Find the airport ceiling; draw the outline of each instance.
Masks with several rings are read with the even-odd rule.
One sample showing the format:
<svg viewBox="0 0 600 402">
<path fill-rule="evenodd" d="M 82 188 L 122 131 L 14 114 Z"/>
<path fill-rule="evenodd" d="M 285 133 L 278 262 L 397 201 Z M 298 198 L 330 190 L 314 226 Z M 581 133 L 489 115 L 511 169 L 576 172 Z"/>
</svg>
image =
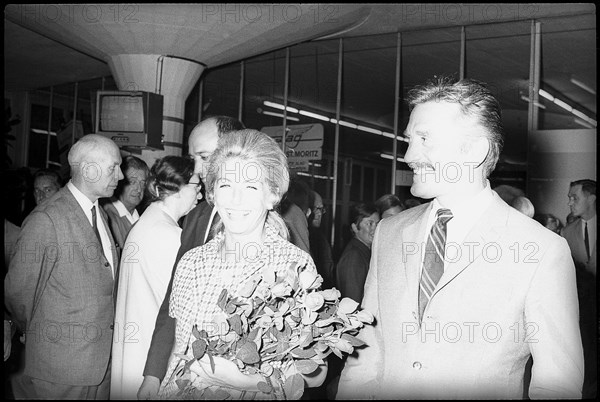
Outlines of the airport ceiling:
<svg viewBox="0 0 600 402">
<path fill-rule="evenodd" d="M 111 56 L 121 54 L 157 54 L 181 57 L 201 62 L 209 69 L 303 42 L 331 38 L 345 38 L 389 33 L 418 31 L 423 43 L 439 41 L 439 36 L 448 35 L 436 28 L 468 26 L 486 24 L 494 31 L 494 23 L 535 20 L 549 23 L 556 32 L 575 32 L 563 43 L 555 44 L 552 56 L 544 53 L 544 58 L 550 60 L 544 67 L 543 82 L 596 116 L 596 56 L 581 49 L 596 49 L 595 5 L 591 3 L 463 4 L 359 4 L 139 4 L 43 4 L 5 5 L 4 32 L 4 91 L 25 91 L 111 75 L 107 62 Z M 490 50 L 496 59 L 513 60 L 515 51 L 508 46 L 498 46 Z M 498 81 L 516 79 L 489 62 L 484 68 Z M 365 74 L 365 83 L 377 74 L 378 60 L 361 61 L 360 68 L 372 69 L 373 74 Z M 570 82 L 575 77 L 592 88 L 593 93 L 580 90 Z M 573 71 L 573 57 L 582 53 L 586 55 L 577 66 L 577 71 Z M 529 74 L 525 74 L 518 85 L 527 88 Z M 372 111 L 387 109 L 377 107 L 378 98 L 372 98 Z M 365 121 L 376 121 L 385 116 L 364 116 Z M 529 66 L 515 60 L 521 70 L 528 71 Z M 447 59 L 455 58 L 454 53 L 448 53 Z M 584 27 L 580 27 L 582 15 L 585 21 Z M 435 51 L 446 52 L 444 48 L 437 47 Z M 438 59 L 446 59 L 442 53 Z"/>
<path fill-rule="evenodd" d="M 215 67 L 301 42 L 327 37 L 333 38 L 387 33 L 420 29 L 536 18 L 595 13 L 594 4 L 504 4 L 500 5 L 454 4 L 265 4 L 142 4 L 65 4 L 59 5 L 43 4 L 5 5 L 4 44 L 5 90 L 12 91 L 36 89 L 69 82 L 82 81 L 111 74 L 107 62 L 110 56 L 120 54 L 163 54 L 187 58 L 203 63 L 209 68 Z"/>
</svg>

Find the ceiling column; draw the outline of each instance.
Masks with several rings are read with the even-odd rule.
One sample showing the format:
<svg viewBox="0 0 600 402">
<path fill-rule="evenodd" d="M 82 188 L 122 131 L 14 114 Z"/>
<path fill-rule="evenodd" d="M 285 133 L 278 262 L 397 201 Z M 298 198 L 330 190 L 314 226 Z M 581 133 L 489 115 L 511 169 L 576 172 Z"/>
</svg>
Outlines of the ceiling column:
<svg viewBox="0 0 600 402">
<path fill-rule="evenodd" d="M 172 56 L 139 54 L 122 54 L 109 57 L 109 66 L 120 91 L 141 91 L 157 93 L 164 96 L 162 129 L 164 150 L 157 150 L 143 149 L 141 158 L 151 167 L 155 160 L 167 155 L 174 155 L 181 156 L 183 147 L 184 115 L 185 102 L 189 94 L 205 68 L 203 64 L 190 60 Z"/>
</svg>

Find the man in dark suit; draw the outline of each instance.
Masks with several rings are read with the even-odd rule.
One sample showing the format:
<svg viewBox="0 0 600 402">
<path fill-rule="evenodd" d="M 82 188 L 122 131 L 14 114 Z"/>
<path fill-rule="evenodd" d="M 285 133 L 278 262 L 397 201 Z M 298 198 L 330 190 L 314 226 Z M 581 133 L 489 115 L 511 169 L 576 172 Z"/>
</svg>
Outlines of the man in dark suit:
<svg viewBox="0 0 600 402">
<path fill-rule="evenodd" d="M 583 355 L 578 320 L 578 307 L 574 265 L 566 241 L 509 206 L 491 188 L 488 178 L 498 160 L 502 142 L 502 125 L 499 103 L 485 84 L 467 79 L 457 81 L 441 78 L 409 92 L 410 117 L 405 133 L 409 143 L 404 159 L 414 172 L 411 194 L 432 201 L 383 220 L 377 226 L 372 246 L 372 255 L 361 306 L 374 314 L 376 324 L 362 329 L 360 336 L 368 346 L 349 357 L 340 379 L 337 397 L 343 399 L 520 399 L 527 390 L 529 398 L 581 398 L 583 378 Z M 533 360 L 529 390 L 524 389 L 525 366 L 531 356 Z"/>
<path fill-rule="evenodd" d="M 90 133 L 72 146 L 67 158 L 71 167 L 71 179 L 69 183 L 31 213 L 24 222 L 5 282 L 5 303 L 13 320 L 25 334 L 26 363 L 22 380 L 27 399 L 109 399 L 110 357 L 113 333 L 115 283 L 118 276 L 118 259 L 105 215 L 97 200 L 112 195 L 123 175 L 120 169 L 121 159 L 119 149 L 113 141 Z"/>
<path fill-rule="evenodd" d="M 584 179 L 571 182 L 568 194 L 569 200 L 568 204 L 575 219 L 562 230 L 561 234 L 568 242 L 577 272 L 578 295 L 580 306 L 580 323 L 585 360 L 585 374 L 583 390 L 583 399 L 595 399 L 597 395 L 597 341 L 598 331 L 596 273 L 596 250 L 597 226 L 596 203 L 596 180 Z"/>
</svg>

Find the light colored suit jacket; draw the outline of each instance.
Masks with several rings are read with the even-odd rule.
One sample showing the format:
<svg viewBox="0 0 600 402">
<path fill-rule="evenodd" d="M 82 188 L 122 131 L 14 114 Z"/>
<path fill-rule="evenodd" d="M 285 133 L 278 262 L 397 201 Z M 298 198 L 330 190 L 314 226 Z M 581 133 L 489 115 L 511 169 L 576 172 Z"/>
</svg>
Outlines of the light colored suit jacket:
<svg viewBox="0 0 600 402">
<path fill-rule="evenodd" d="M 590 244 L 590 257 L 588 260 L 585 246 L 583 232 L 583 223 L 582 219 L 577 219 L 577 220 L 568 225 L 562 230 L 561 234 L 568 242 L 571 252 L 574 261 L 582 264 L 583 267 L 592 274 L 596 275 L 596 244 Z"/>
<path fill-rule="evenodd" d="M 376 315 L 376 325 L 365 327 L 360 336 L 368 345 L 349 358 L 340 380 L 337 398 L 415 399 L 522 398 L 525 366 L 531 353 L 534 361 L 529 397 L 580 397 L 583 378 L 583 357 L 578 321 L 578 307 L 574 267 L 566 241 L 510 207 L 494 193 L 492 204 L 468 235 L 459 249 L 462 253 L 446 263 L 445 270 L 425 310 L 422 325 L 418 319 L 418 298 L 422 249 L 431 203 L 409 209 L 396 216 L 380 221 L 374 238 L 371 261 L 362 306 Z"/>
<path fill-rule="evenodd" d="M 26 335 L 26 352 L 25 375 L 56 383 L 80 386 L 94 386 L 101 383 L 108 367 L 112 343 L 114 313 L 113 294 L 115 289 L 112 270 L 102 251 L 102 247 L 93 230 L 84 212 L 69 189 L 65 186 L 45 204 L 36 208 L 24 222 L 5 281 L 5 303 L 13 318 Z M 118 268 L 114 243 L 110 235 L 113 252 L 113 267 Z M 108 224 L 104 213 L 101 209 L 100 215 L 107 229 Z"/>
</svg>

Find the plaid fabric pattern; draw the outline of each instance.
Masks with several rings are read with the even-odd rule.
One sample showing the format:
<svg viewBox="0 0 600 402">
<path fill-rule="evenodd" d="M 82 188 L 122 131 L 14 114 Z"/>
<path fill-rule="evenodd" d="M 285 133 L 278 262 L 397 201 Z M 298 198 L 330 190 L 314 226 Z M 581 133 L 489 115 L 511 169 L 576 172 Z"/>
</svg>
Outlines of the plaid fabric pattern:
<svg viewBox="0 0 600 402">
<path fill-rule="evenodd" d="M 227 262 L 222 260 L 222 249 L 224 245 L 224 232 L 219 233 L 210 241 L 204 245 L 188 251 L 181 259 L 176 269 L 170 301 L 169 315 L 176 319 L 176 336 L 174 352 L 191 355 L 192 328 L 195 323 L 200 330 L 204 329 L 210 334 L 218 329 L 214 323 L 215 316 L 223 314 L 217 305 L 218 297 L 224 288 L 235 295 L 247 281 L 260 271 L 267 264 L 272 265 L 277 273 L 285 271 L 292 262 L 316 272 L 316 268 L 310 255 L 279 236 L 275 228 L 265 224 L 265 241 L 260 254 L 254 258 L 246 258 L 258 246 L 249 244 L 246 249 L 226 250 L 227 253 L 234 253 L 237 257 L 235 262 Z M 180 359 L 172 355 L 161 389 L 161 394 L 166 397 L 178 391 L 173 376 Z"/>
</svg>

